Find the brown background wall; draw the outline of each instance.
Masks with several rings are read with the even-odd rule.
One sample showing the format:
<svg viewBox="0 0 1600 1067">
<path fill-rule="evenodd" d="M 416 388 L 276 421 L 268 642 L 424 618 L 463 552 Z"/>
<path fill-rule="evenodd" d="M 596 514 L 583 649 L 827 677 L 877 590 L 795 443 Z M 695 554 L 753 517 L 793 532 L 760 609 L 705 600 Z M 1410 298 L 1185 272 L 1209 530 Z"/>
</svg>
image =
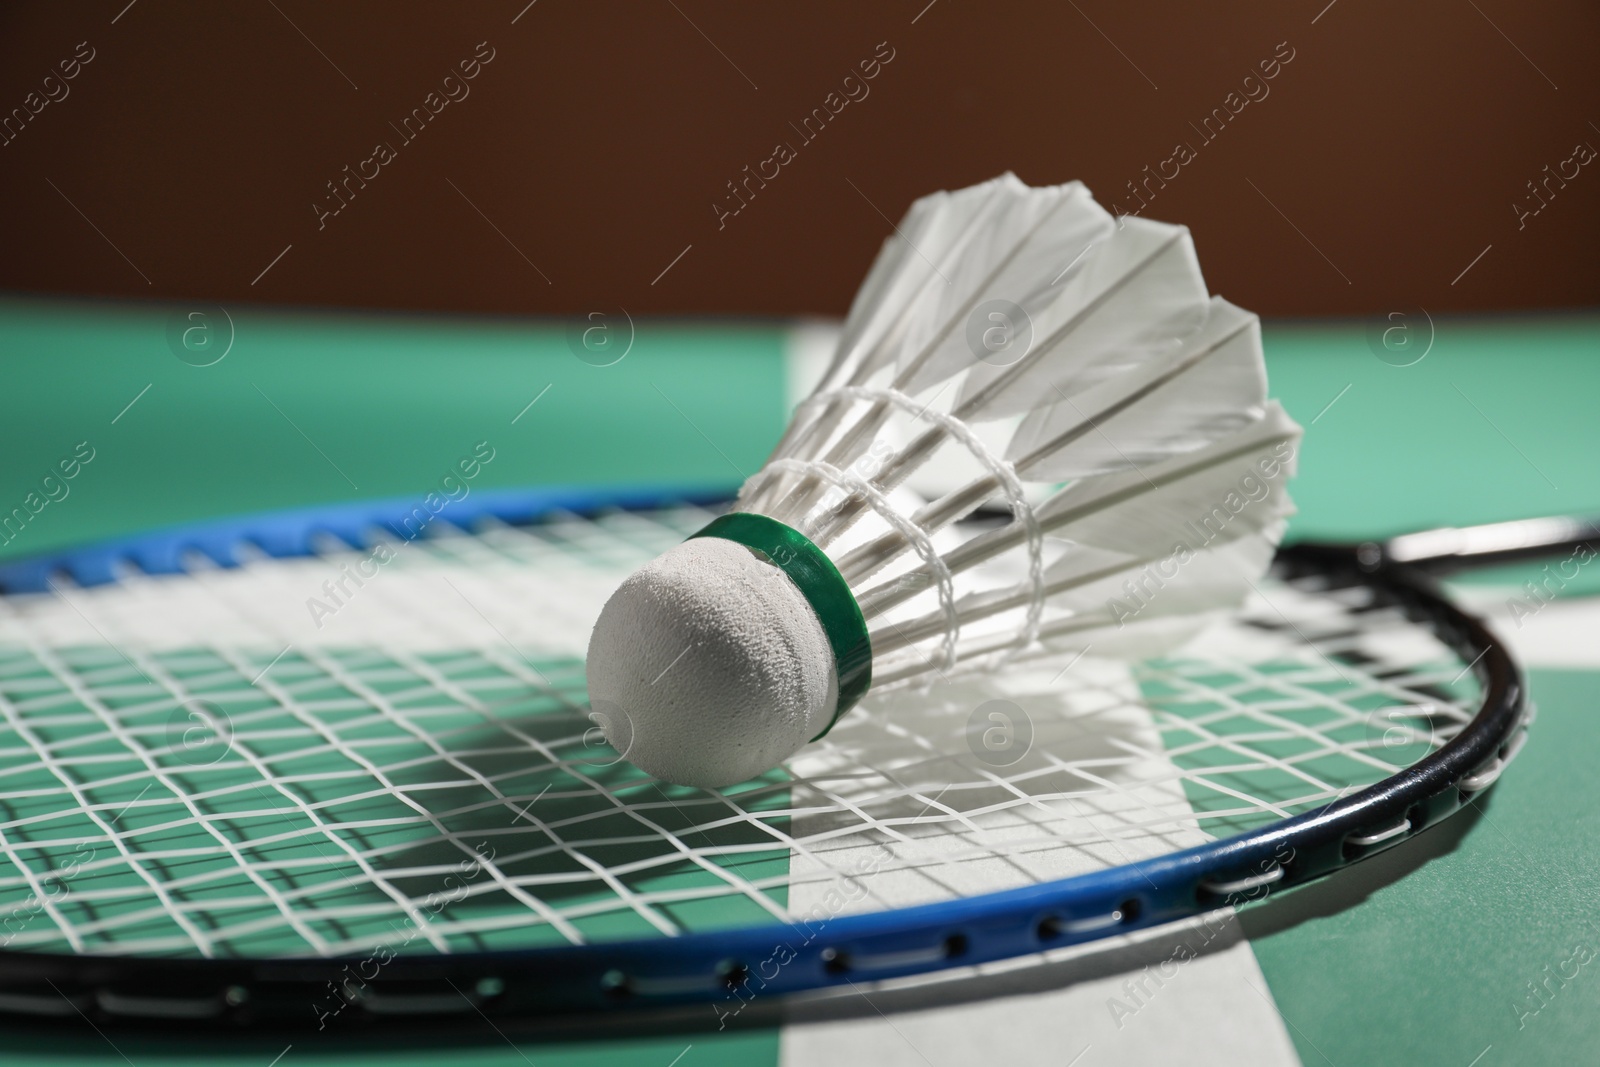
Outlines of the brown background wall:
<svg viewBox="0 0 1600 1067">
<path fill-rule="evenodd" d="M 1579 141 L 1600 147 L 1600 11 L 1589 2 L 1282 0 L 1245 3 L 982 3 L 960 0 L 772 5 L 691 0 L 516 0 L 450 5 L 253 0 L 237 3 L 97 2 L 0 8 L 0 111 L 37 106 L 45 90 L 65 96 L 12 126 L 0 151 L 0 287 L 127 296 L 518 313 L 571 313 L 610 304 L 638 313 L 841 313 L 879 243 L 914 196 L 1012 170 L 1036 185 L 1081 177 L 1108 206 L 1137 207 L 1126 185 L 1186 141 L 1197 153 L 1156 196 L 1147 214 L 1191 225 L 1213 289 L 1265 314 L 1346 314 L 1419 304 L 1436 311 L 1591 305 L 1600 284 L 1600 166 L 1583 166 L 1539 214 L 1518 221 L 1514 203 L 1536 206 L 1526 184 L 1570 158 Z M 410 144 L 393 128 L 482 43 L 494 57 Z M 865 59 L 894 56 L 809 144 L 793 128 Z M 1294 55 L 1211 143 L 1194 128 L 1266 59 Z M 368 158 L 381 140 L 396 156 L 320 229 L 315 203 L 335 204 L 324 185 Z M 768 159 L 781 141 L 796 154 L 738 215 L 719 220 L 713 204 L 732 202 L 726 183 Z M 44 82 L 82 41 L 94 56 L 69 82 Z"/>
</svg>

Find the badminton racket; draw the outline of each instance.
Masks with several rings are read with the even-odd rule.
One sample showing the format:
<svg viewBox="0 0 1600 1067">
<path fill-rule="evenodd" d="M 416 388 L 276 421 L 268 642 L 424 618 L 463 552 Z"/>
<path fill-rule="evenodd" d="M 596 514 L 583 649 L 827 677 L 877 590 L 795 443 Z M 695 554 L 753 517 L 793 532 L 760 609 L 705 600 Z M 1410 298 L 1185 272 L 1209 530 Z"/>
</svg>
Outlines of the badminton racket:
<svg viewBox="0 0 1600 1067">
<path fill-rule="evenodd" d="M 965 966 L 1133 933 L 1318 879 L 1406 841 L 1460 810 L 1497 779 L 1523 742 L 1530 715 L 1522 673 L 1501 640 L 1439 590 L 1439 573 L 1588 549 L 1594 525 L 1558 518 L 1409 535 L 1380 543 L 1286 547 L 1241 613 L 1167 658 L 1128 664 L 1077 654 L 1018 659 L 996 674 L 874 695 L 780 769 L 715 792 L 648 779 L 606 744 L 585 698 L 583 651 L 597 610 L 624 575 L 705 525 L 725 504 L 659 491 L 479 491 L 416 531 L 411 501 L 345 505 L 193 526 L 0 565 L 0 1012 L 42 1017 L 338 1027 L 387 1018 L 532 1017 L 703 1005 L 724 1021 L 756 999 Z"/>
</svg>

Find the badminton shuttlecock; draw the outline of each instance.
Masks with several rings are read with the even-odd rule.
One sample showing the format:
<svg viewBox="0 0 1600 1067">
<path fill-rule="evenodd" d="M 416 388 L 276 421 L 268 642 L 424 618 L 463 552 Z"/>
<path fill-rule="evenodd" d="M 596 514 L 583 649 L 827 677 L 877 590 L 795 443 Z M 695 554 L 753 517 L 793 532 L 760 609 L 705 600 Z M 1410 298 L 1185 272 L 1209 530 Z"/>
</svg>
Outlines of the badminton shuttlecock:
<svg viewBox="0 0 1600 1067">
<path fill-rule="evenodd" d="M 669 782 L 717 788 L 767 771 L 822 734 L 870 688 L 929 682 L 1048 649 L 1143 657 L 1171 648 L 1241 600 L 1267 565 L 1291 508 L 1286 492 L 1300 430 L 1267 395 L 1257 317 L 1208 294 L 1186 228 L 1106 213 L 1079 182 L 1036 190 L 1009 176 L 917 201 L 883 248 L 853 303 L 831 365 L 762 470 L 745 482 L 736 509 L 630 576 L 606 603 L 589 642 L 587 675 L 594 714 L 612 745 L 638 768 Z M 945 467 L 965 471 L 965 485 L 924 501 L 905 487 L 935 457 Z M 1001 507 L 1008 520 L 956 523 Z"/>
</svg>

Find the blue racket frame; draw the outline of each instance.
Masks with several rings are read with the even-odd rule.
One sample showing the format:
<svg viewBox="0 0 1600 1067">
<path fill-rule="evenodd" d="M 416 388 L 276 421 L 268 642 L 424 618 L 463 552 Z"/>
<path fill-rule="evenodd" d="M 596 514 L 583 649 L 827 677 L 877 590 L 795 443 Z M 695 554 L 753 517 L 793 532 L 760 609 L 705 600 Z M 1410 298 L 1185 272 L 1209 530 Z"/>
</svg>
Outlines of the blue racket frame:
<svg viewBox="0 0 1600 1067">
<path fill-rule="evenodd" d="M 1281 549 L 1274 567 L 1287 578 L 1314 573 L 1372 586 L 1430 628 L 1476 672 L 1484 693 L 1478 714 L 1447 745 L 1393 777 L 1309 813 L 1175 853 L 1056 881 L 923 906 L 678 936 L 504 952 L 392 957 L 370 977 L 361 958 L 161 959 L 0 951 L 0 1012 L 127 1021 L 205 1020 L 225 1027 L 325 1025 L 330 994 L 348 1014 L 371 1021 L 483 1013 L 489 1017 L 528 1018 L 704 1004 L 717 1022 L 752 1000 L 1005 959 L 1171 923 L 1318 879 L 1400 843 L 1451 816 L 1494 781 L 1520 742 L 1527 705 L 1523 673 L 1485 624 L 1450 604 L 1427 575 L 1428 559 L 1392 564 L 1378 544 L 1302 545 Z M 277 558 L 310 555 L 317 536 L 329 534 L 360 548 L 376 526 L 402 536 L 416 501 L 399 498 L 303 508 L 185 525 L 0 564 L 0 594 L 50 592 L 52 574 L 65 573 L 82 586 L 114 582 L 120 565 L 158 574 L 181 572 L 184 554 L 197 550 L 221 566 L 236 566 L 238 548 L 247 543 Z M 625 486 L 482 490 L 451 506 L 449 522 L 466 528 L 486 517 L 523 524 L 562 510 L 580 514 L 728 500 L 722 488 Z"/>
</svg>

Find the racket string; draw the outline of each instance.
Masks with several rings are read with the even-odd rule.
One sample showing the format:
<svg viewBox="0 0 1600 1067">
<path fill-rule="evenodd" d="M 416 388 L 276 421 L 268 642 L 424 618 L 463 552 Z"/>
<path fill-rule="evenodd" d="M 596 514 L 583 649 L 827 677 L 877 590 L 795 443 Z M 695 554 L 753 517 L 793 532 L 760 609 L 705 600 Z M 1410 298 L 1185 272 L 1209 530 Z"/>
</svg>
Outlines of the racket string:
<svg viewBox="0 0 1600 1067">
<path fill-rule="evenodd" d="M 1127 672 L 1047 657 L 1014 661 L 998 679 L 875 698 L 782 772 L 727 794 L 661 787 L 589 743 L 576 624 L 625 572 L 703 525 L 705 510 L 563 520 L 532 529 L 493 522 L 400 545 L 379 576 L 352 590 L 327 632 L 360 632 L 364 644 L 304 638 L 304 597 L 365 552 L 347 547 L 310 561 L 241 555 L 239 569 L 204 567 L 184 576 L 128 575 L 121 585 L 0 601 L 0 910 L 40 898 L 40 921 L 12 934 L 12 946 L 67 952 L 266 954 L 363 952 L 382 945 L 437 952 L 669 934 L 839 910 L 895 907 L 1127 863 L 1312 809 L 1443 745 L 1470 716 L 1476 684 L 1439 642 L 1366 593 L 1311 583 L 1269 586 L 1273 600 L 1184 655 Z M 183 765 L 182 733 L 154 744 L 160 718 L 198 700 L 224 710 L 225 754 L 213 764 Z M 969 719 L 984 699 L 1006 700 L 1032 718 L 1032 745 L 1015 764 L 996 764 L 977 741 Z M 86 864 L 60 899 L 41 894 L 74 839 L 69 826 L 118 849 L 115 859 Z M 442 904 L 445 878 L 462 863 L 477 865 Z"/>
</svg>

